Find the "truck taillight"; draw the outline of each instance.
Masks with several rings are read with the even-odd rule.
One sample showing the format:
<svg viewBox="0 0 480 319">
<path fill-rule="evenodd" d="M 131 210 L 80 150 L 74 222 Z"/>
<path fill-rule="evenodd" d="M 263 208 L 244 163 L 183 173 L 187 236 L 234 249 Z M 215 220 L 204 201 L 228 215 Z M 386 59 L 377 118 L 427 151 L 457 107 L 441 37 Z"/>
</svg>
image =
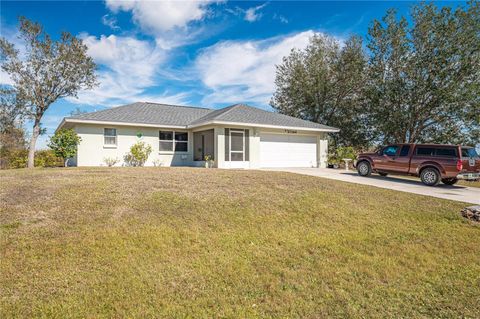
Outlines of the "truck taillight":
<svg viewBox="0 0 480 319">
<path fill-rule="evenodd" d="M 463 165 L 462 160 L 458 159 L 460 160 L 457 160 L 457 164 L 456 167 L 458 171 L 461 171 L 463 169 Z"/>
</svg>

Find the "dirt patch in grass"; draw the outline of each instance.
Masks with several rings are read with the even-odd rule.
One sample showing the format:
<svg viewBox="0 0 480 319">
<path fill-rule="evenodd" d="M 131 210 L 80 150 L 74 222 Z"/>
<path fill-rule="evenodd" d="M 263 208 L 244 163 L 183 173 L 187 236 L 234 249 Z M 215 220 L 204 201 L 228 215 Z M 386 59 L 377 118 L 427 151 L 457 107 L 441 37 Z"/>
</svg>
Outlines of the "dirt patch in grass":
<svg viewBox="0 0 480 319">
<path fill-rule="evenodd" d="M 479 317 L 480 257 L 478 250 L 480 227 L 463 220 L 458 213 L 466 204 L 290 173 L 181 168 L 93 168 L 89 169 L 57 169 L 1 171 L 0 179 L 0 317 L 372 317 Z"/>
</svg>

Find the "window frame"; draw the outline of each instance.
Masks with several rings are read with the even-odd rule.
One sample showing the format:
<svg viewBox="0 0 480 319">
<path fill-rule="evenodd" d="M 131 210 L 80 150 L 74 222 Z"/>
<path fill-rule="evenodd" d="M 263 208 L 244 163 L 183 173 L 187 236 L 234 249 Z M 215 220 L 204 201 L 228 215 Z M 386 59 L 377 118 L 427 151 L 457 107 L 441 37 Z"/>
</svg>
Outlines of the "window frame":
<svg viewBox="0 0 480 319">
<path fill-rule="evenodd" d="M 159 130 L 159 153 L 165 153 L 169 154 L 178 153 L 184 153 L 182 154 L 188 153 L 189 149 L 189 136 L 188 131 L 184 131 L 164 130 Z M 171 133 L 172 135 L 172 139 L 166 140 L 164 140 L 160 139 L 160 136 L 161 132 Z M 162 142 L 165 143 L 171 143 L 172 145 L 172 149 L 170 150 L 161 150 L 160 146 Z M 182 134 L 186 134 L 187 139 L 185 141 L 177 140 L 176 139 L 176 135 L 177 133 Z M 183 143 L 187 146 L 185 151 L 178 151 L 177 148 L 177 143 Z"/>
<path fill-rule="evenodd" d="M 245 160 L 245 130 L 241 129 L 230 129 L 229 134 L 229 149 L 230 161 L 232 161 L 232 153 L 240 154 L 241 153 L 242 154 L 242 158 L 241 162 L 244 162 Z M 232 150 L 232 133 L 241 133 L 242 135 L 242 151 L 236 151 Z M 235 162 L 239 162 L 241 161 L 237 161 Z"/>
<path fill-rule="evenodd" d="M 118 135 L 117 130 L 116 128 L 108 127 L 104 127 L 103 138 L 103 146 L 107 148 L 116 148 L 118 144 Z M 106 143 L 106 138 L 114 138 L 114 142 L 113 144 L 109 143 Z M 115 134 L 116 135 L 106 135 L 106 130 L 113 130 Z"/>
</svg>

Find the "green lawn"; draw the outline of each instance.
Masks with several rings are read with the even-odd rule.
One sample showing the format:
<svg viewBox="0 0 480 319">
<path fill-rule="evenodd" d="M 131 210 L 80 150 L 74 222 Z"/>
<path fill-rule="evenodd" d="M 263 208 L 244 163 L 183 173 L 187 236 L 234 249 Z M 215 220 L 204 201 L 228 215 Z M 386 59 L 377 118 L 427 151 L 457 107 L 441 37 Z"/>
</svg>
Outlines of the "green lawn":
<svg viewBox="0 0 480 319">
<path fill-rule="evenodd" d="M 466 205 L 456 202 L 306 176 L 275 172 L 177 168 L 96 168 L 92 169 L 48 169 L 0 171 L 0 318 L 25 317 L 74 317 L 78 318 L 125 317 L 229 317 L 233 318 L 270 317 L 425 317 L 480 317 L 480 225 L 464 220 L 458 213 Z"/>
</svg>

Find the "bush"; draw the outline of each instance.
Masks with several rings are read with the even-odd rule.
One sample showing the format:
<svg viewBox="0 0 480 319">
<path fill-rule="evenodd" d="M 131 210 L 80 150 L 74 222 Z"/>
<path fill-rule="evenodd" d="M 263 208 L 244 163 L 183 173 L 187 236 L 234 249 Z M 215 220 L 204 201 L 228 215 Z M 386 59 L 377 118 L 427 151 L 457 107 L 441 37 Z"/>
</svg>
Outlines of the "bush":
<svg viewBox="0 0 480 319">
<path fill-rule="evenodd" d="M 27 166 L 28 150 L 26 149 L 18 149 L 10 150 L 2 149 L 0 153 L 2 169 L 9 169 L 24 168 Z M 53 151 L 49 150 L 40 150 L 35 152 L 35 167 L 59 167 L 63 166 L 63 160 L 55 155 Z"/>
<path fill-rule="evenodd" d="M 328 163 L 331 164 L 336 165 L 340 165 L 343 163 L 343 159 L 348 159 L 355 160 L 357 156 L 357 154 L 354 148 L 352 147 L 345 147 L 341 146 L 337 148 L 336 148 L 332 154 L 331 152 L 328 156 Z"/>
<path fill-rule="evenodd" d="M 68 159 L 76 155 L 78 145 L 81 141 L 81 139 L 76 132 L 72 129 L 61 129 L 54 134 L 50 139 L 50 141 L 48 145 L 53 151 L 56 156 L 63 158 L 64 162 L 64 166 L 67 167 Z"/>
<path fill-rule="evenodd" d="M 144 165 L 152 151 L 152 146 L 148 145 L 143 142 L 138 142 L 130 148 L 130 152 L 125 155 L 124 158 L 125 163 L 129 166 L 133 166 L 135 167 Z"/>
<path fill-rule="evenodd" d="M 105 157 L 107 158 L 103 158 L 105 159 L 103 160 L 105 164 L 109 167 L 111 167 L 117 164 L 120 160 L 117 158 Z"/>
<path fill-rule="evenodd" d="M 35 167 L 63 167 L 64 163 L 61 157 L 56 156 L 54 152 L 51 150 L 41 150 L 35 152 Z"/>
</svg>

